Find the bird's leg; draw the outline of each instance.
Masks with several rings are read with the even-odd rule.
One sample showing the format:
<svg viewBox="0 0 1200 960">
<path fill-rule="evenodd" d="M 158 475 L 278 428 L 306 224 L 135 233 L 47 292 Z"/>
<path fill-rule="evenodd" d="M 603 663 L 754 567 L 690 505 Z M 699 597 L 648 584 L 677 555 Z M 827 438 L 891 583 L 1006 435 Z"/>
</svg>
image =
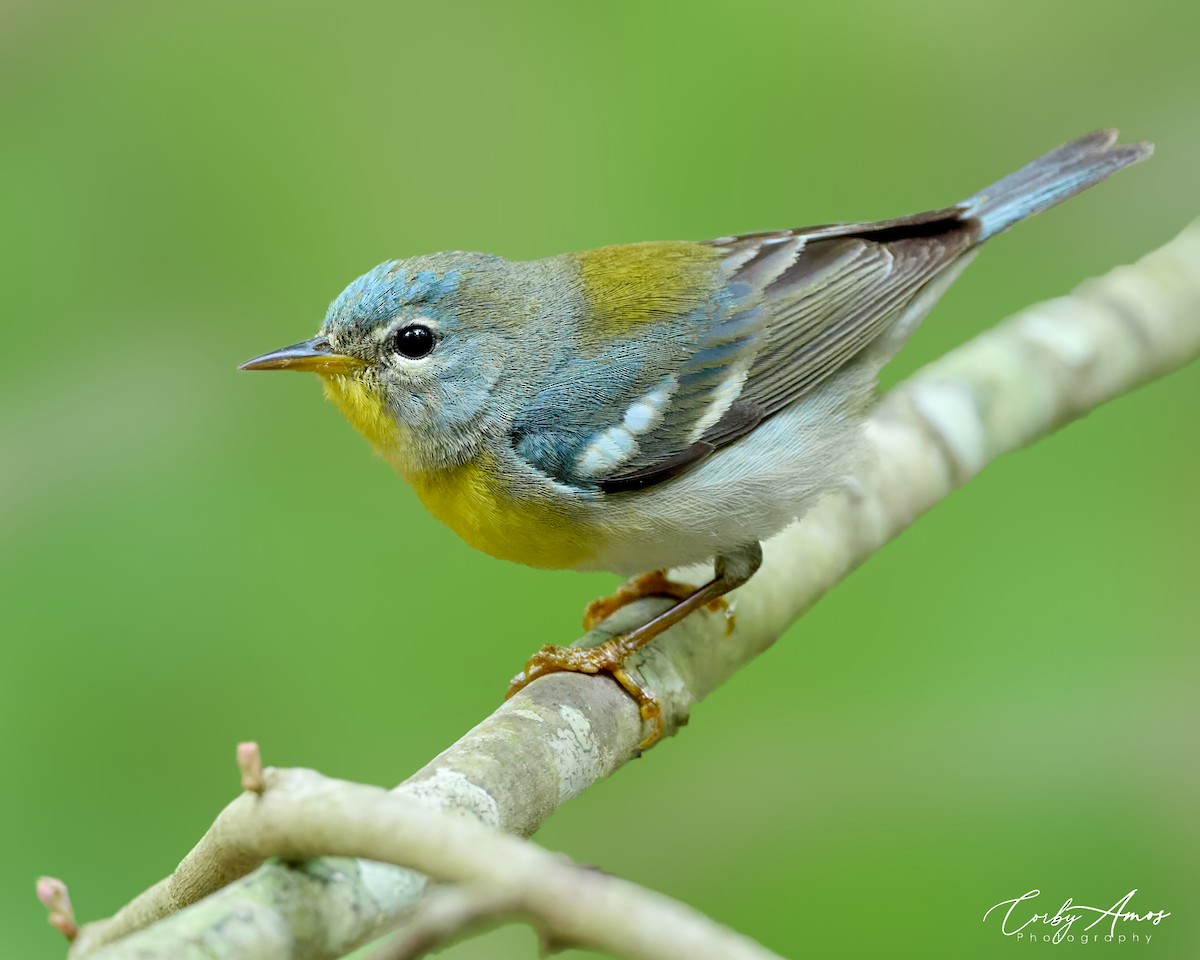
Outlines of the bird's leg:
<svg viewBox="0 0 1200 960">
<path fill-rule="evenodd" d="M 700 608 L 719 599 L 748 580 L 762 563 L 761 545 L 754 543 L 716 558 L 714 578 L 691 592 L 665 611 L 633 630 L 592 647 L 580 647 L 549 645 L 542 647 L 527 663 L 524 670 L 511 681 L 506 699 L 540 677 L 553 672 L 609 673 L 637 702 L 643 719 L 653 722 L 653 730 L 639 746 L 645 750 L 662 736 L 663 728 L 662 706 L 657 696 L 625 669 L 625 660 L 657 636 Z"/>
<path fill-rule="evenodd" d="M 591 602 L 585 610 L 583 618 L 583 629 L 589 632 L 626 605 L 648 597 L 667 597 L 682 601 L 691 596 L 698 588 L 694 585 L 680 582 L 668 578 L 665 570 L 657 570 L 630 578 L 612 594 Z M 719 598 L 708 605 L 711 613 L 728 606 L 723 599 Z"/>
</svg>

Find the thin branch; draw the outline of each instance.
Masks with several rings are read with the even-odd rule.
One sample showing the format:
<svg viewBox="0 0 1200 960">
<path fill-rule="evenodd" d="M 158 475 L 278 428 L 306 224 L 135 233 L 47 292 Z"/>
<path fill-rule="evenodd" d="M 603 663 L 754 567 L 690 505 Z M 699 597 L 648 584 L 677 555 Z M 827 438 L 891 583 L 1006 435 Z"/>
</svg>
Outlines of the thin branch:
<svg viewBox="0 0 1200 960">
<path fill-rule="evenodd" d="M 640 656 L 640 673 L 663 698 L 668 731 L 684 723 L 692 706 L 765 648 L 836 583 L 924 512 L 1002 453 L 1018 448 L 1136 386 L 1179 367 L 1200 354 L 1200 222 L 1142 260 L 1084 284 L 1071 295 L 1029 308 L 931 365 L 886 395 L 867 427 L 870 455 L 840 493 L 827 497 L 800 522 L 766 545 L 763 569 L 736 594 L 736 628 L 728 637 L 721 615 L 698 613 L 657 640 Z M 363 861 L 322 860 L 298 866 L 270 863 L 243 877 L 256 863 L 250 857 L 192 873 L 186 883 L 168 877 L 110 919 L 84 928 L 71 953 L 80 958 L 215 891 L 203 904 L 139 932 L 101 953 L 106 957 L 208 958 L 231 955 L 337 957 L 408 917 L 425 890 L 423 876 Z M 553 810 L 636 755 L 643 734 L 636 706 L 607 679 L 555 673 L 530 685 L 394 791 L 431 807 L 462 812 L 511 834 L 529 836 Z M 649 600 L 629 606 L 581 642 L 592 643 L 662 610 L 667 603 Z M 686 571 L 672 574 L 677 580 L 700 576 Z"/>
<path fill-rule="evenodd" d="M 472 934 L 520 916 L 522 904 L 519 897 L 504 889 L 482 889 L 467 885 L 437 888 L 428 892 L 402 930 L 369 956 L 367 960 L 416 960 L 435 950 Z"/>
</svg>

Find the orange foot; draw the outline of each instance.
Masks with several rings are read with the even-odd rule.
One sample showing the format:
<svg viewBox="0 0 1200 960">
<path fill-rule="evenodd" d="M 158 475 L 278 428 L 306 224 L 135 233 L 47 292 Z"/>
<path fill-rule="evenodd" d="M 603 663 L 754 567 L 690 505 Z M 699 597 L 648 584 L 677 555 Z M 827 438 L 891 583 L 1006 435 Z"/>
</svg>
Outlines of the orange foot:
<svg viewBox="0 0 1200 960">
<path fill-rule="evenodd" d="M 722 597 L 748 580 L 762 563 L 761 545 L 754 541 L 715 559 L 713 580 L 695 589 L 672 582 L 661 571 L 630 580 L 612 597 L 594 603 L 588 609 L 585 621 L 587 627 L 628 603 L 643 596 L 665 593 L 678 599 L 675 603 L 638 627 L 591 647 L 545 646 L 528 661 L 524 670 L 511 680 L 506 700 L 538 678 L 550 673 L 568 671 L 589 674 L 608 672 L 637 702 L 642 717 L 653 722 L 652 733 L 639 745 L 644 750 L 662 737 L 664 725 L 662 702 L 624 667 L 628 658 L 659 635 L 701 608 L 729 610 Z M 732 617 L 727 613 L 727 631 L 732 628 Z"/>
<path fill-rule="evenodd" d="M 651 734 L 638 746 L 645 750 L 663 736 L 663 706 L 657 696 L 625 668 L 625 661 L 656 636 L 702 606 L 712 611 L 726 610 L 727 632 L 732 628 L 732 615 L 720 592 L 728 588 L 723 581 L 715 580 L 699 588 L 669 580 L 661 570 L 631 579 L 610 597 L 600 599 L 589 605 L 584 618 L 584 628 L 590 630 L 627 604 L 647 596 L 666 596 L 676 599 L 676 604 L 648 622 L 626 633 L 590 647 L 543 646 L 525 665 L 525 669 L 511 681 L 506 700 L 539 677 L 555 672 L 608 673 L 628 692 L 638 705 L 641 716 L 653 723 Z"/>
<path fill-rule="evenodd" d="M 556 672 L 576 672 L 588 674 L 608 673 L 628 692 L 638 705 L 641 717 L 653 723 L 652 731 L 639 745 L 639 749 L 646 749 L 660 739 L 663 733 L 663 716 L 662 705 L 658 697 L 624 668 L 624 660 L 633 654 L 643 644 L 632 634 L 616 637 L 590 648 L 549 645 L 544 646 L 528 660 L 523 671 L 514 677 L 505 696 L 507 700 L 537 678 Z"/>
<path fill-rule="evenodd" d="M 598 599 L 590 603 L 585 610 L 583 618 L 584 631 L 591 631 L 623 607 L 646 597 L 666 597 L 682 601 L 694 594 L 697 588 L 668 578 L 662 569 L 643 574 L 629 579 L 612 594 Z M 706 609 L 713 613 L 724 612 L 726 619 L 726 636 L 734 628 L 734 614 L 726 600 L 722 596 L 706 604 Z"/>
</svg>

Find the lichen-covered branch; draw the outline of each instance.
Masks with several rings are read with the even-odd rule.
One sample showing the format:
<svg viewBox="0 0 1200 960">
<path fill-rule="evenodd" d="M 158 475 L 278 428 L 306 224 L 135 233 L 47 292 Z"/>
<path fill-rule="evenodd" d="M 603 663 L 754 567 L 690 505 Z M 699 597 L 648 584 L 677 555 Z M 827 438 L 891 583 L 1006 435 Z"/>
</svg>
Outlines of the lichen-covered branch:
<svg viewBox="0 0 1200 960">
<path fill-rule="evenodd" d="M 1002 453 L 1020 447 L 1113 398 L 1200 355 L 1200 222 L 1142 260 L 1084 284 L 1069 296 L 1029 308 L 921 371 L 886 396 L 867 426 L 871 455 L 840 493 L 829 496 L 797 524 L 766 545 L 763 569 L 736 594 L 736 628 L 727 637 L 721 615 L 698 613 L 660 638 L 641 655 L 640 669 L 647 683 L 663 697 L 668 731 L 678 728 L 696 702 L 769 645 L 826 591 L 916 518 Z M 299 867 L 271 862 L 232 882 L 256 865 L 252 856 L 230 868 L 195 869 L 186 884 L 165 880 L 108 921 L 83 928 L 71 955 L 84 956 L 109 943 L 96 957 L 335 957 L 404 920 L 422 895 L 425 880 L 415 872 L 358 860 L 318 860 Z M 614 683 L 603 678 L 558 674 L 534 682 L 394 791 L 433 808 L 461 811 L 505 832 L 527 837 L 557 807 L 634 756 L 643 733 L 635 705 Z M 666 606 L 648 599 L 621 611 L 605 627 L 615 632 Z M 171 913 L 215 891 L 201 903 L 164 920 Z"/>
</svg>

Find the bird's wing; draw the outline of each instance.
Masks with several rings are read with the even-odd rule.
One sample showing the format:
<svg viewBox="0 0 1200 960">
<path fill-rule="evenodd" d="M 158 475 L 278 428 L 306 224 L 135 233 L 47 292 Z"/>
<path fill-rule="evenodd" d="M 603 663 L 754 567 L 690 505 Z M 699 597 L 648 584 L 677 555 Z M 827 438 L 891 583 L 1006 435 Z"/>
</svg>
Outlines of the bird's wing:
<svg viewBox="0 0 1200 960">
<path fill-rule="evenodd" d="M 572 363 L 573 380 L 552 385 L 516 420 L 514 446 L 532 465 L 563 483 L 612 493 L 647 487 L 680 474 L 725 445 L 736 441 L 858 356 L 898 319 L 924 286 L 973 246 L 979 226 L 958 207 L 893 221 L 827 226 L 722 238 L 703 244 L 688 244 L 681 264 L 669 264 L 658 277 L 626 276 L 618 284 L 626 300 L 612 309 L 613 297 L 604 297 L 607 327 L 616 334 L 599 350 Z M 617 251 L 637 248 L 639 256 L 653 256 L 650 244 L 607 249 L 603 277 L 610 278 Z"/>
<path fill-rule="evenodd" d="M 812 227 L 775 234 L 759 234 L 718 240 L 711 243 L 744 259 L 734 275 L 757 281 L 756 271 L 763 271 L 762 299 L 769 315 L 766 341 L 755 359 L 737 402 L 757 405 L 764 419 L 784 408 L 853 359 L 891 327 L 923 288 L 976 244 L 979 224 L 964 217 L 961 208 L 953 207 L 892 221 Z M 739 419 L 721 420 L 702 438 L 718 448 L 745 434 Z M 773 247 L 793 250 L 791 261 L 781 270 L 775 269 Z"/>
</svg>

